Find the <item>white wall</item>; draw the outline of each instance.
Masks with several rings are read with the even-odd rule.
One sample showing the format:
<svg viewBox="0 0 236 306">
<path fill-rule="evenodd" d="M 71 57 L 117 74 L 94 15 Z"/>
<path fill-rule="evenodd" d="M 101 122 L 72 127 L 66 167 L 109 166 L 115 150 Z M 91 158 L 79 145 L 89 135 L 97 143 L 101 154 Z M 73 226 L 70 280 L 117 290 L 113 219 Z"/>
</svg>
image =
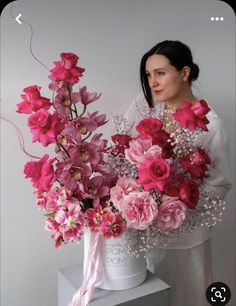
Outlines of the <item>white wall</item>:
<svg viewBox="0 0 236 306">
<path fill-rule="evenodd" d="M 23 19 L 31 23 L 34 30 L 33 49 L 37 57 L 51 69 L 53 60 L 57 60 L 61 52 L 74 52 L 80 56 L 80 65 L 86 68 L 85 76 L 81 80 L 81 85 L 87 85 L 89 90 L 103 93 L 102 97 L 95 107 L 109 115 L 116 112 L 121 113 L 125 111 L 131 100 L 140 91 L 139 78 L 139 64 L 142 54 L 158 42 L 165 39 L 179 39 L 190 46 L 195 60 L 200 66 L 200 77 L 194 86 L 197 95 L 207 99 L 223 119 L 232 145 L 231 164 L 232 172 L 235 167 L 234 135 L 235 127 L 235 95 L 234 91 L 235 79 L 235 17 L 231 8 L 222 1 L 212 0 L 203 0 L 199 1 L 189 0 L 164 1 L 158 0 L 75 0 L 25 1 L 21 0 L 13 3 L 12 13 L 16 16 L 21 13 Z M 30 182 L 24 179 L 23 166 L 30 159 L 20 150 L 15 130 L 5 122 L 1 121 L 1 265 L 2 273 L 1 306 L 57 306 L 57 268 L 82 262 L 82 244 L 69 246 L 56 250 L 44 229 L 44 218 L 37 210 Z M 1 56 L 2 90 L 1 113 L 16 124 L 22 131 L 28 151 L 39 156 L 45 152 L 40 145 L 31 143 L 31 136 L 26 123 L 26 117 L 15 112 L 23 88 L 33 84 L 42 85 L 42 94 L 50 97 L 51 93 L 48 89 L 48 72 L 30 55 L 29 48 L 30 31 L 26 24 L 20 25 L 9 15 L 11 4 L 5 7 L 1 17 Z M 233 188 L 227 196 L 227 209 L 223 221 L 215 228 L 212 241 L 215 280 L 226 282 L 233 290 L 235 286 L 234 272 L 235 268 L 235 201 Z M 211 22 L 210 16 L 224 16 L 224 22 Z M 104 128 L 104 135 L 109 134 L 109 128 Z M 231 306 L 236 304 L 232 299 Z"/>
</svg>

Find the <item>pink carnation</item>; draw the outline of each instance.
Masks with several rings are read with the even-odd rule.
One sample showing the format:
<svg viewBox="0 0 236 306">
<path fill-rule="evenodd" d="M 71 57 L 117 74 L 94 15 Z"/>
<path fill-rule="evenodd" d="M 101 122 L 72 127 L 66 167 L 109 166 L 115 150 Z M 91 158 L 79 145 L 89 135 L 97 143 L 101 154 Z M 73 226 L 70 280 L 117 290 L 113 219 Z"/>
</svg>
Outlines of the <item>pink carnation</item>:
<svg viewBox="0 0 236 306">
<path fill-rule="evenodd" d="M 158 214 L 157 205 L 153 198 L 150 194 L 149 192 L 133 192 L 123 198 L 121 207 L 123 208 L 122 211 L 122 215 L 124 219 L 125 219 L 127 223 L 127 227 L 134 228 L 134 229 L 143 230 L 145 229 L 151 224 Z"/>
<path fill-rule="evenodd" d="M 122 202 L 121 202 L 126 194 L 127 195 L 132 192 L 138 191 L 138 190 L 140 187 L 135 180 L 129 177 L 125 177 L 125 176 L 118 179 L 116 186 L 112 187 L 110 190 L 111 201 L 112 201 L 114 205 L 118 210 L 122 211 L 122 205 L 121 207 Z"/>
<path fill-rule="evenodd" d="M 24 169 L 25 177 L 27 178 L 31 178 L 34 187 L 38 189 L 40 191 L 48 191 L 51 187 L 52 183 L 56 180 L 56 176 L 54 172 L 52 164 L 54 160 L 49 159 L 49 155 L 45 154 L 39 161 L 31 161 L 26 163 Z"/>
<path fill-rule="evenodd" d="M 157 156 L 161 154 L 161 148 L 157 145 L 152 145 L 152 141 L 150 138 L 144 139 L 138 138 L 129 142 L 129 148 L 125 150 L 125 155 L 126 159 L 130 161 L 133 164 L 139 165 L 140 163 L 144 162 L 145 158 Z"/>
<path fill-rule="evenodd" d="M 157 223 L 162 230 L 171 230 L 179 228 L 182 224 L 186 217 L 186 207 L 183 202 L 178 199 L 177 197 L 173 197 L 163 196 L 163 201 L 159 207 L 158 206 L 159 212 L 157 218 Z"/>
<path fill-rule="evenodd" d="M 28 120 L 28 125 L 30 128 L 33 135 L 33 139 L 32 142 L 36 142 L 37 141 L 41 142 L 43 146 L 47 146 L 51 143 L 55 143 L 56 141 L 57 135 L 60 134 L 63 129 L 64 129 L 65 123 L 58 115 L 55 111 L 52 115 L 47 110 L 43 109 L 40 109 L 29 117 Z"/>
</svg>

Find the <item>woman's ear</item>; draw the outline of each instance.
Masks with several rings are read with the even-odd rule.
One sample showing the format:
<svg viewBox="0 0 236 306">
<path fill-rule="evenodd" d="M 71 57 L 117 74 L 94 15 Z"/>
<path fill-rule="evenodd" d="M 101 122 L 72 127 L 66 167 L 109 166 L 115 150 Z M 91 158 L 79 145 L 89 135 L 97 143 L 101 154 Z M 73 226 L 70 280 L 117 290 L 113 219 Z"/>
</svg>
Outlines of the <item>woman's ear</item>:
<svg viewBox="0 0 236 306">
<path fill-rule="evenodd" d="M 184 66 L 182 69 L 181 75 L 182 73 L 182 79 L 184 82 L 188 81 L 190 73 L 190 67 L 188 66 Z"/>
</svg>

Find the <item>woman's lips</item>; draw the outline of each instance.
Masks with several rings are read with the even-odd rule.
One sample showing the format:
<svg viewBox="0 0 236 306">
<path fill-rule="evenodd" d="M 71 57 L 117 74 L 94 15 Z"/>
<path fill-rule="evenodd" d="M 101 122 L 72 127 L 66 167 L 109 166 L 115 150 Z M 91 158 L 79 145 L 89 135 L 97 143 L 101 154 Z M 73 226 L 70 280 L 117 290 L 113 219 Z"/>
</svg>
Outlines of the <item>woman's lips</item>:
<svg viewBox="0 0 236 306">
<path fill-rule="evenodd" d="M 159 95 L 163 90 L 154 90 L 155 95 Z"/>
</svg>

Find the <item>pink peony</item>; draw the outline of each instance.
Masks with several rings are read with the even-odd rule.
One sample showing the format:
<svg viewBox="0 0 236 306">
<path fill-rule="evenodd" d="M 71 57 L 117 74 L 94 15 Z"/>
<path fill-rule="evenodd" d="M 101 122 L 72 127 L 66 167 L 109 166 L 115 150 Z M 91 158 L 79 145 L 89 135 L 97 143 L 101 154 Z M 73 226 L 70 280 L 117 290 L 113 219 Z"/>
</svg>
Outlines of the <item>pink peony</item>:
<svg viewBox="0 0 236 306">
<path fill-rule="evenodd" d="M 152 145 L 152 142 L 150 138 L 145 139 L 137 138 L 129 142 L 129 148 L 125 150 L 125 155 L 126 159 L 130 161 L 133 164 L 139 165 L 141 163 L 147 158 L 161 155 L 161 148 L 157 145 Z"/>
<path fill-rule="evenodd" d="M 61 61 L 55 61 L 54 63 L 56 67 L 50 70 L 51 74 L 51 75 L 48 77 L 54 81 L 58 82 L 59 81 L 63 81 L 73 85 L 79 82 L 79 76 L 80 78 L 85 70 L 86 69 L 79 67 L 77 67 L 78 56 L 72 53 L 61 53 Z"/>
<path fill-rule="evenodd" d="M 155 189 L 156 191 L 161 192 L 163 191 L 166 184 L 170 178 L 170 176 L 171 170 L 170 165 L 166 160 L 156 157 L 152 157 L 144 160 L 144 162 L 139 165 L 138 172 L 138 183 L 142 185 L 143 186 L 145 190 Z"/>
<path fill-rule="evenodd" d="M 146 136 L 151 136 L 151 137 L 155 135 L 156 133 L 157 132 L 161 130 L 163 125 L 163 122 L 158 119 L 150 117 L 151 118 L 146 118 L 142 120 L 137 124 L 136 129 L 141 135 Z"/>
<path fill-rule="evenodd" d="M 187 171 L 194 177 L 196 177 L 202 179 L 206 176 L 206 172 L 208 169 L 207 165 L 211 165 L 212 162 L 210 158 L 206 152 L 202 149 L 197 147 L 196 151 L 188 153 L 186 156 L 184 156 L 179 160 L 182 167 Z"/>
<path fill-rule="evenodd" d="M 17 112 L 21 113 L 30 114 L 34 111 L 34 112 L 42 108 L 46 109 L 50 108 L 52 104 L 48 98 L 42 97 L 40 94 L 40 89 L 42 88 L 36 85 L 33 85 L 23 89 L 24 94 L 20 95 L 23 100 L 21 103 L 17 104 L 18 108 Z"/>
<path fill-rule="evenodd" d="M 143 230 L 145 229 L 151 224 L 158 214 L 157 205 L 153 198 L 150 194 L 149 192 L 133 192 L 123 197 L 122 204 L 120 205 L 122 208 L 122 215 L 124 219 L 125 219 L 127 223 L 127 227 L 134 228 L 134 229 Z"/>
<path fill-rule="evenodd" d="M 159 227 L 163 230 L 171 230 L 179 228 L 182 224 L 186 217 L 186 207 L 183 202 L 178 199 L 177 197 L 172 197 L 164 196 L 162 197 L 163 201 L 159 206 L 158 209 L 159 209 L 157 219 L 157 223 Z"/>
<path fill-rule="evenodd" d="M 126 176 L 119 178 L 116 185 L 110 189 L 110 192 L 111 200 L 116 208 L 121 211 L 123 210 L 122 206 L 121 205 L 123 199 L 125 195 L 127 195 L 132 192 L 138 191 L 138 190 L 140 187 L 135 180 L 129 177 L 124 177 Z"/>
<path fill-rule="evenodd" d="M 199 189 L 198 185 L 194 180 L 190 179 L 185 179 L 180 182 L 179 191 L 179 196 L 181 200 L 185 203 L 187 207 L 191 209 L 195 209 L 197 205 L 199 198 L 200 192 L 199 194 Z"/>
<path fill-rule="evenodd" d="M 33 139 L 32 142 L 36 142 L 37 141 L 41 142 L 43 146 L 46 146 L 52 143 L 56 142 L 57 135 L 61 133 L 65 126 L 65 122 L 60 118 L 59 117 L 57 113 L 55 112 L 51 115 L 47 110 L 43 109 L 40 109 L 29 117 L 28 120 L 28 125 L 30 128 L 33 135 Z"/>
<path fill-rule="evenodd" d="M 207 125 L 209 122 L 206 116 L 206 115 L 210 110 L 209 106 L 205 100 L 202 100 L 198 101 L 193 104 L 190 102 L 186 101 L 182 102 L 181 107 L 180 109 L 177 109 L 173 116 L 176 121 L 178 121 L 181 126 L 194 130 L 197 128 L 200 128 L 204 130 L 204 131 L 208 131 Z"/>
<path fill-rule="evenodd" d="M 40 191 L 48 191 L 51 187 L 56 178 L 56 176 L 54 172 L 52 164 L 54 160 L 49 159 L 49 155 L 45 154 L 39 161 L 31 161 L 26 163 L 24 167 L 24 171 L 26 179 L 27 178 L 31 178 L 34 187 L 38 189 Z"/>
</svg>

